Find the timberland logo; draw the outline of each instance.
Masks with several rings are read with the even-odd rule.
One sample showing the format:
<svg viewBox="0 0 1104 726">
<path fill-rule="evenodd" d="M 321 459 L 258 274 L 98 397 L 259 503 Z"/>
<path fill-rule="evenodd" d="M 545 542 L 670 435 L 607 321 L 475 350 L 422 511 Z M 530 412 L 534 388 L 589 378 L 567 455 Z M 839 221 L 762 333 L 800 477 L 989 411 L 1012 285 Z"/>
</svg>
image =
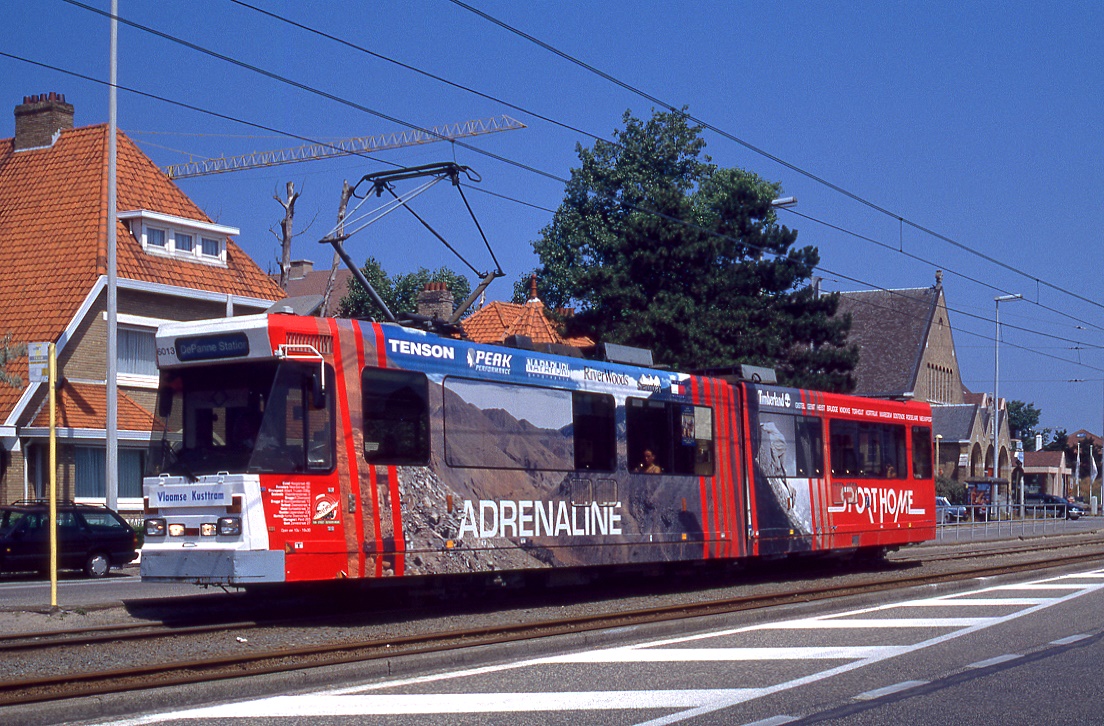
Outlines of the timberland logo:
<svg viewBox="0 0 1104 726">
<path fill-rule="evenodd" d="M 781 392 L 768 391 L 760 389 L 758 392 L 758 403 L 762 406 L 768 406 L 788 408 L 792 407 L 791 393 L 785 392 Z"/>
</svg>

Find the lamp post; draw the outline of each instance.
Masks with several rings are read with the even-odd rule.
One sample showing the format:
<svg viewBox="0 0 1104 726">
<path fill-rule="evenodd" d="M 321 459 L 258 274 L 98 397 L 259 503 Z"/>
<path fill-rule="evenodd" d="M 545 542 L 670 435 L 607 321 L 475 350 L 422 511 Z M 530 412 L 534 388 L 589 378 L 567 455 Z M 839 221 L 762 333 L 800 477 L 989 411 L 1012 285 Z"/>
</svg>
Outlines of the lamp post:
<svg viewBox="0 0 1104 726">
<path fill-rule="evenodd" d="M 942 474 L 940 455 L 940 444 L 943 437 L 941 434 L 935 434 L 935 458 L 936 478 L 938 479 Z"/>
<path fill-rule="evenodd" d="M 996 325 L 995 346 L 995 361 L 993 415 L 993 432 L 994 464 L 993 469 L 995 479 L 999 474 L 999 352 L 1000 334 L 999 307 L 1000 303 L 1023 299 L 1023 295 L 1018 293 L 995 297 L 995 321 Z M 1022 479 L 1019 489 L 1019 507 L 1021 520 L 1024 515 L 1024 487 Z"/>
</svg>

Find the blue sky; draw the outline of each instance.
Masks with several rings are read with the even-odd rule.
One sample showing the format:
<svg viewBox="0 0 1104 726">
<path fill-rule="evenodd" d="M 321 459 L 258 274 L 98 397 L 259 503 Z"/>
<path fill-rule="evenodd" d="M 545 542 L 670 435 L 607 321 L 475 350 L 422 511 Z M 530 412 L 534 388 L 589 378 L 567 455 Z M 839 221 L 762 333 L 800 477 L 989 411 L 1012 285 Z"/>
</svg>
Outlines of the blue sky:
<svg viewBox="0 0 1104 726">
<path fill-rule="evenodd" d="M 925 287 L 941 268 L 965 383 L 977 392 L 994 387 L 994 296 L 1022 292 L 1026 301 L 1002 304 L 1001 394 L 1042 408 L 1043 425 L 1100 432 L 1104 424 L 1104 179 L 1102 175 L 1104 100 L 1104 7 L 1098 3 L 670 2 L 512 2 L 470 0 L 478 9 L 667 103 L 688 106 L 691 113 L 785 164 L 709 131 L 707 152 L 718 164 L 751 169 L 799 198 L 795 213 L 782 212 L 782 222 L 799 231 L 799 242 L 820 248 L 825 290 Z M 276 21 L 227 0 L 121 0 L 119 15 L 376 112 L 378 116 L 274 80 L 124 25 L 120 29 L 119 84 L 289 133 L 324 140 L 399 132 L 403 122 L 425 127 L 508 114 L 528 127 L 466 141 L 476 150 L 439 143 L 380 153 L 376 161 L 354 157 L 184 180 L 179 185 L 217 221 L 242 229 L 237 241 L 264 269 L 273 265 L 279 248 L 272 232 L 283 211 L 271 197 L 292 180 L 300 192 L 294 255 L 328 265 L 330 252 L 316 243 L 333 226 L 341 183 L 388 167 L 454 160 L 472 167 L 483 179 L 467 194 L 508 277 L 492 285 L 490 297 L 509 298 L 513 279 L 537 264 L 530 247 L 562 198 L 562 183 L 577 161 L 575 146 L 592 138 Z M 654 104 L 446 0 L 412 0 L 404 3 L 250 1 L 268 11 L 585 132 L 611 138 L 627 108 L 645 118 Z M 297 146 L 302 142 L 121 91 L 118 123 L 160 166 L 196 158 Z M 37 0 L 0 6 L 0 51 L 103 80 L 108 74 L 108 20 L 61 0 Z M 462 264 L 405 215 L 391 215 L 346 243 L 355 259 L 375 255 L 390 273 Z M 58 91 L 75 105 L 78 126 L 107 121 L 107 90 L 97 84 L 0 56 L 0 102 L 13 109 L 25 95 Z M 440 184 L 414 204 L 480 271 L 492 264 L 457 194 Z M 104 11 L 109 0 L 83 0 Z M 11 115 L 0 135 L 12 135 Z"/>
</svg>

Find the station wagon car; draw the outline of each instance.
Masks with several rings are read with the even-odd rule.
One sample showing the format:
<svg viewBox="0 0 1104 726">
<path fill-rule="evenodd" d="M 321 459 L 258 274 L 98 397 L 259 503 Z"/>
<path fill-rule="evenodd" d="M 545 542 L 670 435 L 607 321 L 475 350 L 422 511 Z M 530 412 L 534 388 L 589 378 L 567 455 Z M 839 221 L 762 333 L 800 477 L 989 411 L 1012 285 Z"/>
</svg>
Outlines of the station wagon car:
<svg viewBox="0 0 1104 726">
<path fill-rule="evenodd" d="M 117 513 L 106 507 L 66 502 L 57 503 L 58 569 L 82 570 L 88 577 L 97 578 L 105 576 L 112 567 L 121 567 L 137 558 L 137 536 L 132 527 Z M 49 568 L 50 544 L 50 504 L 43 500 L 22 500 L 0 508 L 0 572 L 46 572 Z"/>
</svg>

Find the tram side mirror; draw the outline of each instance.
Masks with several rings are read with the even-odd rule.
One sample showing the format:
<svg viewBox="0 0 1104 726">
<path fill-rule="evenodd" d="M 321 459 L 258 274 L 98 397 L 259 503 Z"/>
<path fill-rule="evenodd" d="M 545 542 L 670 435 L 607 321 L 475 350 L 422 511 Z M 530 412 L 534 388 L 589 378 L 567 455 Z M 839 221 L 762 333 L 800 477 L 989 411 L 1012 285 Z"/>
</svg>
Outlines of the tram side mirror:
<svg viewBox="0 0 1104 726">
<path fill-rule="evenodd" d="M 323 383 L 322 372 L 316 371 L 311 374 L 311 403 L 313 408 L 318 409 L 323 409 L 326 405 L 326 396 Z"/>
<path fill-rule="evenodd" d="M 168 419 L 172 413 L 173 399 L 174 397 L 172 388 L 164 387 L 160 389 L 158 396 L 158 416 L 163 419 Z"/>
</svg>

